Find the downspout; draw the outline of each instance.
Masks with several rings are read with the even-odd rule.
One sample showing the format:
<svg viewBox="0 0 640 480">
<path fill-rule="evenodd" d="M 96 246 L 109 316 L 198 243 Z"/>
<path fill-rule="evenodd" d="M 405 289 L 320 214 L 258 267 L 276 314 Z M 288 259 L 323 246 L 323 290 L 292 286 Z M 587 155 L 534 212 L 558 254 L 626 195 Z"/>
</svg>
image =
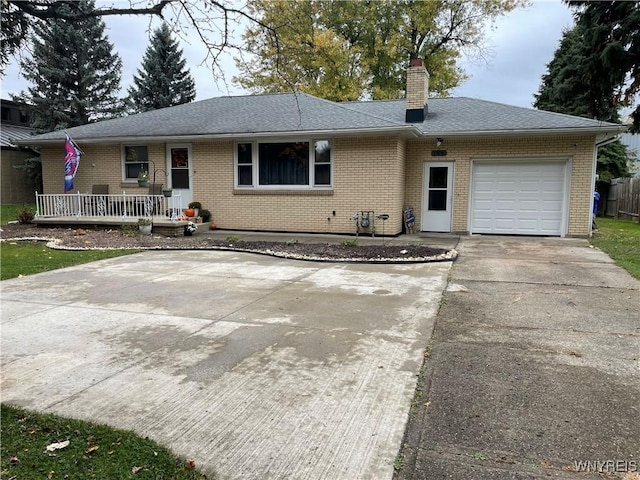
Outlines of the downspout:
<svg viewBox="0 0 640 480">
<path fill-rule="evenodd" d="M 621 135 L 617 133 L 617 135 L 599 142 L 595 142 L 594 148 L 592 168 L 592 180 L 591 184 L 593 189 L 595 189 L 596 182 L 596 178 L 598 150 L 601 147 L 609 144 L 620 139 Z M 594 203 L 594 196 L 592 193 L 590 202 L 589 219 L 589 228 L 588 226 L 589 237 L 591 237 L 593 233 L 592 231 L 593 225 L 593 219 L 592 219 Z"/>
</svg>

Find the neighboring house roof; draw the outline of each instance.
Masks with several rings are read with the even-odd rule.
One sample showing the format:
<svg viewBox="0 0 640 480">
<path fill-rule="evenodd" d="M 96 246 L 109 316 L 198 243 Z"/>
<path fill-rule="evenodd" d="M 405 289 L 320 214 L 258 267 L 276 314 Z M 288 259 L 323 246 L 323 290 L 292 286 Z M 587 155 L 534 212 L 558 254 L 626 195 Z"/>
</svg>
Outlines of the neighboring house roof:
<svg viewBox="0 0 640 480">
<path fill-rule="evenodd" d="M 28 127 L 19 126 L 11 125 L 6 125 L 4 123 L 0 129 L 0 146 L 3 148 L 10 148 L 14 149 L 18 147 L 14 140 L 23 140 L 28 139 L 32 137 L 32 129 Z"/>
<path fill-rule="evenodd" d="M 429 98 L 429 114 L 423 124 L 405 123 L 405 100 L 336 103 L 301 93 L 284 93 L 280 94 L 219 97 L 71 128 L 66 131 L 77 141 L 93 142 L 144 141 L 161 138 L 168 140 L 194 140 L 200 138 L 230 138 L 263 136 L 310 135 L 348 135 L 372 133 L 397 133 L 413 137 L 450 135 L 504 133 L 564 133 L 580 131 L 604 133 L 620 131 L 621 125 L 553 113 L 540 111 L 469 98 Z M 20 141 L 21 144 L 36 144 L 57 143 L 65 138 L 64 130 L 35 136 L 29 141 Z"/>
</svg>

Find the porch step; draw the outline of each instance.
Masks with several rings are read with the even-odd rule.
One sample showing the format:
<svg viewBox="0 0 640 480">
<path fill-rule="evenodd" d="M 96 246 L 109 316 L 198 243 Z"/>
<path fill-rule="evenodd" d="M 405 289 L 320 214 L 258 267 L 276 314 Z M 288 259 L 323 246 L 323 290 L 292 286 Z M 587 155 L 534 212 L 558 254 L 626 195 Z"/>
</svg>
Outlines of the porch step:
<svg viewBox="0 0 640 480">
<path fill-rule="evenodd" d="M 153 234 L 158 235 L 170 237 L 178 237 L 184 235 L 184 227 L 189 223 L 186 221 L 182 221 L 172 222 L 169 220 L 165 221 L 161 220 L 160 221 L 154 220 L 152 231 Z"/>
</svg>

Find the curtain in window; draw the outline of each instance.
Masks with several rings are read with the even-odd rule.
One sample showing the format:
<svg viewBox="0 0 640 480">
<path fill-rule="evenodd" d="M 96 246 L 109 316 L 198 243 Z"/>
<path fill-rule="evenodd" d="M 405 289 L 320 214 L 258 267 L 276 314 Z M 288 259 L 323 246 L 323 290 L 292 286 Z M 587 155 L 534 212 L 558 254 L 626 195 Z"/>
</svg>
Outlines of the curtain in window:
<svg viewBox="0 0 640 480">
<path fill-rule="evenodd" d="M 297 142 L 295 143 L 259 143 L 259 185 L 309 185 L 309 142 Z"/>
</svg>

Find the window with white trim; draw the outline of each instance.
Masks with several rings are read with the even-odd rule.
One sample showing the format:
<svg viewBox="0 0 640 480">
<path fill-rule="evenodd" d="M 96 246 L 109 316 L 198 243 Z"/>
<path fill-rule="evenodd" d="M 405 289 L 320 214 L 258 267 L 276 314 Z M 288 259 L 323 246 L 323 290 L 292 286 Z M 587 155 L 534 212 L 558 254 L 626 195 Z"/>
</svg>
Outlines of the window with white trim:
<svg viewBox="0 0 640 480">
<path fill-rule="evenodd" d="M 132 181 L 137 180 L 138 174 L 142 171 L 149 172 L 148 157 L 148 147 L 145 145 L 125 145 L 123 148 L 123 181 Z"/>
<path fill-rule="evenodd" d="M 307 141 L 237 142 L 235 152 L 235 187 L 240 188 L 276 189 L 289 188 L 293 189 L 316 188 L 327 188 L 332 186 L 332 175 L 331 142 L 327 140 Z"/>
</svg>

